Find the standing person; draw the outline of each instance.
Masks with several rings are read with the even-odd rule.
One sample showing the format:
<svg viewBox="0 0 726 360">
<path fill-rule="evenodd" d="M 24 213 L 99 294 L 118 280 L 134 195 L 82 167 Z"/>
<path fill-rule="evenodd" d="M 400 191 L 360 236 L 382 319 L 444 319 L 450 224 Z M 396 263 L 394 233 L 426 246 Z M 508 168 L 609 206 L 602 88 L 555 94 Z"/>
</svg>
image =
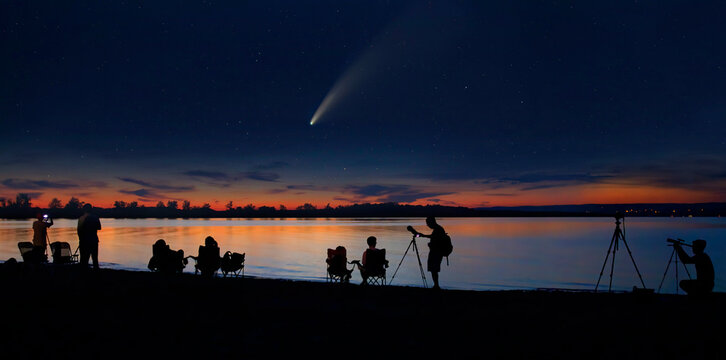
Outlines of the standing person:
<svg viewBox="0 0 726 360">
<path fill-rule="evenodd" d="M 427 261 L 427 269 L 431 274 L 434 284 L 433 289 L 440 289 L 439 282 L 439 274 L 443 257 L 448 255 L 445 244 L 447 243 L 446 239 L 448 236 L 443 227 L 438 224 L 437 223 L 434 217 L 426 217 L 426 225 L 433 230 L 431 234 L 428 235 L 417 232 L 418 236 L 429 238 L 431 240 L 428 244 L 430 250 Z"/>
<path fill-rule="evenodd" d="M 91 213 L 93 208 L 91 204 L 85 204 L 83 207 L 84 214 L 79 218 L 78 222 L 77 231 L 79 239 L 80 265 L 85 269 L 88 267 L 89 257 L 92 258 L 94 270 L 99 270 L 98 257 L 98 245 L 99 241 L 97 231 L 101 229 L 100 219 L 96 215 Z"/>
<path fill-rule="evenodd" d="M 711 292 L 714 286 L 714 268 L 710 257 L 704 252 L 706 245 L 706 241 L 700 239 L 692 241 L 692 249 L 694 254 L 692 257 L 688 255 L 679 243 L 673 243 L 679 257 L 684 264 L 694 264 L 696 269 L 696 279 L 692 280 L 682 280 L 679 285 L 688 295 L 697 295 Z"/>
<path fill-rule="evenodd" d="M 45 215 L 45 216 L 38 212 L 36 221 L 34 221 L 32 225 L 33 231 L 33 251 L 37 257 L 37 259 L 42 259 L 45 254 L 46 250 L 47 238 L 47 229 L 53 225 L 53 220 Z"/>
</svg>

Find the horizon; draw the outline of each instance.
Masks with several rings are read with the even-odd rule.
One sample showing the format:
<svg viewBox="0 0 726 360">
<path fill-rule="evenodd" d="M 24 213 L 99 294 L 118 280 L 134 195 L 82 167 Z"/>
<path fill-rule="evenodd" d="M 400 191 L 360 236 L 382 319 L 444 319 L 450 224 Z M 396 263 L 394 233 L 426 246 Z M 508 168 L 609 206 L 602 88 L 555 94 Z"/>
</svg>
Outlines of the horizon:
<svg viewBox="0 0 726 360">
<path fill-rule="evenodd" d="M 373 203 L 456 206 L 468 208 L 605 204 L 681 204 L 726 202 L 726 107 L 721 103 L 726 93 L 726 49 L 712 45 L 726 42 L 726 33 L 720 17 L 726 5 L 713 1 L 692 4 L 668 1 L 651 4 L 482 3 L 474 1 L 389 2 L 380 0 L 303 4 L 293 1 L 218 4 L 198 3 L 172 7 L 163 2 L 134 6 L 121 1 L 85 5 L 50 2 L 0 4 L 0 41 L 4 44 L 0 70 L 5 80 L 0 86 L 0 106 L 6 138 L 0 144 L 0 198 L 13 199 L 19 193 L 28 194 L 34 203 L 46 205 L 55 197 L 66 203 L 71 196 L 98 207 L 112 208 L 114 201 L 137 202 L 152 208 L 160 201 L 185 201 L 223 211 L 226 204 L 295 208 L 308 202 L 318 207 Z"/>
<path fill-rule="evenodd" d="M 18 193 L 15 199 L 0 197 L 0 208 L 26 208 L 46 210 L 64 210 L 72 201 L 76 206 L 69 209 L 78 209 L 85 204 L 91 204 L 94 208 L 106 210 L 119 209 L 148 208 L 167 208 L 181 211 L 187 200 L 190 209 L 202 209 L 206 207 L 217 212 L 248 210 L 255 211 L 265 208 L 277 211 L 319 210 L 343 208 L 356 205 L 361 206 L 393 205 L 398 206 L 436 206 L 444 208 L 461 208 L 470 210 L 503 209 L 555 207 L 615 206 L 655 206 L 672 205 L 677 206 L 719 204 L 726 204 L 718 201 L 678 203 L 670 202 L 656 203 L 652 202 L 630 203 L 588 203 L 566 204 L 530 205 L 468 207 L 459 205 L 427 204 L 418 204 L 391 202 L 363 202 L 348 204 L 340 204 L 333 206 L 329 203 L 322 205 L 309 202 L 289 206 L 282 204 L 257 204 L 253 203 L 239 204 L 230 201 L 220 206 L 215 206 L 209 202 L 195 203 L 185 199 L 181 200 L 158 201 L 153 204 L 135 201 L 128 202 L 121 200 L 116 200 L 109 206 L 100 205 L 85 201 L 76 197 L 72 197 L 66 201 L 53 197 L 50 203 L 43 205 L 36 202 L 25 193 Z"/>
</svg>

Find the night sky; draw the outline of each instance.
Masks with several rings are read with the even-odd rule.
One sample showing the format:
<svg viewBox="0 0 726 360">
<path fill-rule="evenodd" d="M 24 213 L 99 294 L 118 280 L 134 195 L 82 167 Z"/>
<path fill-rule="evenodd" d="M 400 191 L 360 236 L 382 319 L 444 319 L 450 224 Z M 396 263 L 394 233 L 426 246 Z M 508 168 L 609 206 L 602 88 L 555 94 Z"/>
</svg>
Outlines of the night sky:
<svg viewBox="0 0 726 360">
<path fill-rule="evenodd" d="M 403 1 L 264 1 L 213 2 L 115 1 L 3 1 L 0 5 L 0 197 L 14 198 L 18 192 L 31 193 L 35 205 L 45 206 L 55 196 L 66 202 L 72 195 L 97 206 L 111 206 L 114 200 L 134 201 L 151 206 L 161 201 L 189 199 L 194 206 L 206 202 L 219 210 L 227 203 L 293 207 L 309 201 L 317 206 L 373 202 L 482 206 L 606 203 L 726 201 L 726 5 L 716 1 L 577 2 Z M 313 126 L 309 124 L 317 110 L 320 115 Z"/>
</svg>

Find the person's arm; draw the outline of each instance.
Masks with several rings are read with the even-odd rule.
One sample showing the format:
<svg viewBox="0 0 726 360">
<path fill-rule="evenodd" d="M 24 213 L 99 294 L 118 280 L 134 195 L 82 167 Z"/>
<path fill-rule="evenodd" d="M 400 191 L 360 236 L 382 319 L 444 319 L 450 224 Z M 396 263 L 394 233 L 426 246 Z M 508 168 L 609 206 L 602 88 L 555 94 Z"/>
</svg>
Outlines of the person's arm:
<svg viewBox="0 0 726 360">
<path fill-rule="evenodd" d="M 97 225 L 97 230 L 101 230 L 101 225 L 100 218 L 98 218 L 96 219 Z"/>
<path fill-rule="evenodd" d="M 678 254 L 679 257 L 684 264 L 691 264 L 695 263 L 694 258 L 688 255 L 679 244 L 675 243 L 674 246 L 675 249 Z"/>
<path fill-rule="evenodd" d="M 49 221 L 48 223 L 44 223 L 47 228 L 51 227 L 51 225 L 52 227 L 54 223 L 52 218 L 49 217 Z"/>
</svg>

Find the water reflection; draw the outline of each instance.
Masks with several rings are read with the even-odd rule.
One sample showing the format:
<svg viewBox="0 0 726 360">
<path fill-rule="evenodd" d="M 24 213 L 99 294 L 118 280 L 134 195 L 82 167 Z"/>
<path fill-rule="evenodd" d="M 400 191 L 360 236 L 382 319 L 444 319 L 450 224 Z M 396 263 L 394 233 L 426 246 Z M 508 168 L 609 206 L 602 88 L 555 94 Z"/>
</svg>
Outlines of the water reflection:
<svg viewBox="0 0 726 360">
<path fill-rule="evenodd" d="M 386 248 L 388 259 L 397 266 L 411 238 L 405 227 L 409 225 L 424 227 L 424 219 L 365 219 L 102 219 L 100 254 L 101 266 L 145 270 L 151 254 L 151 245 L 161 237 L 174 249 L 182 249 L 189 254 L 195 253 L 205 237 L 211 234 L 219 243 L 221 251 L 247 252 L 246 275 L 314 280 L 323 280 L 325 276 L 325 249 L 341 245 L 348 249 L 349 260 L 359 259 L 366 248 L 365 238 L 372 235 L 378 238 L 379 248 Z M 454 249 L 449 266 L 443 265 L 441 276 L 442 286 L 450 288 L 487 289 L 557 287 L 592 289 L 596 281 L 615 227 L 613 218 L 453 218 L 439 220 L 453 238 Z M 658 287 L 671 250 L 665 243 L 666 238 L 705 239 L 709 242 L 706 251 L 713 259 L 716 270 L 716 291 L 724 291 L 725 264 L 721 264 L 725 250 L 726 222 L 721 218 L 628 218 L 625 225 L 626 238 L 648 287 Z M 17 242 L 32 239 L 31 221 L 0 220 L 0 260 L 19 256 Z M 624 247 L 617 254 L 613 283 L 615 289 L 629 289 L 640 282 Z M 50 232 L 51 241 L 68 241 L 75 251 L 77 245 L 76 220 L 58 219 Z M 421 281 L 414 253 L 410 252 L 395 279 L 395 284 L 420 286 Z M 665 279 L 663 292 L 675 292 L 675 279 Z M 418 243 L 424 263 L 428 250 L 425 239 L 419 239 Z M 608 283 L 609 270 L 603 277 L 603 282 Z M 189 265 L 185 271 L 193 272 L 193 266 Z"/>
</svg>

